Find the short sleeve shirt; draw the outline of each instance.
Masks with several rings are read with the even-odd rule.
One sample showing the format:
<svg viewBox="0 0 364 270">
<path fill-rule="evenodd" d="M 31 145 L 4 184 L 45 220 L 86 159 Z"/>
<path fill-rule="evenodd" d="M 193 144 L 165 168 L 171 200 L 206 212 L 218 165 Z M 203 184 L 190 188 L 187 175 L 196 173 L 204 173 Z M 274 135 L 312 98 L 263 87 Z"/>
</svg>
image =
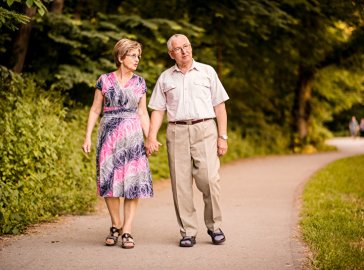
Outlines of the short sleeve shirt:
<svg viewBox="0 0 364 270">
<path fill-rule="evenodd" d="M 155 110 L 167 111 L 167 116 L 169 121 L 174 121 L 195 119 L 212 118 L 216 117 L 214 110 L 215 106 L 229 99 L 227 94 L 213 67 L 194 61 L 191 67 L 184 75 L 176 65 L 168 69 L 161 74 L 154 88 L 148 107 Z"/>
</svg>

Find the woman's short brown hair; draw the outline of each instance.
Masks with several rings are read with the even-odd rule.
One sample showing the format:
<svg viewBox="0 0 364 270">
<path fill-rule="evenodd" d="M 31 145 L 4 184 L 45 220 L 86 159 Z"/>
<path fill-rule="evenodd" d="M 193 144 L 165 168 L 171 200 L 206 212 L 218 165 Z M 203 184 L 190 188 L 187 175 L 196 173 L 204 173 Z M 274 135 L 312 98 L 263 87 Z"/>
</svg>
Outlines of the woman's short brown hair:
<svg viewBox="0 0 364 270">
<path fill-rule="evenodd" d="M 139 42 L 132 40 L 124 38 L 123 38 L 116 43 L 113 50 L 114 61 L 116 65 L 117 68 L 119 68 L 121 64 L 120 58 L 122 60 L 123 60 L 128 52 L 134 49 L 138 49 L 140 55 L 142 52 L 142 46 Z"/>
</svg>

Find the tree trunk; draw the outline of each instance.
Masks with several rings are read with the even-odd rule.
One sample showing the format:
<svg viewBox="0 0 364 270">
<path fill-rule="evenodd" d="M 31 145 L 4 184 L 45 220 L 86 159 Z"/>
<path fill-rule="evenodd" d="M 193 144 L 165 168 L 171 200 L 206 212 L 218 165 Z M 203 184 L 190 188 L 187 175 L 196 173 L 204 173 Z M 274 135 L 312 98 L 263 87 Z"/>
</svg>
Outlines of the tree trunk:
<svg viewBox="0 0 364 270">
<path fill-rule="evenodd" d="M 64 0 L 54 0 L 52 4 L 50 12 L 57 14 L 62 14 L 64 5 Z"/>
<path fill-rule="evenodd" d="M 13 49 L 16 61 L 15 66 L 11 69 L 15 72 L 18 73 L 22 72 L 27 52 L 29 46 L 29 42 L 32 26 L 30 21 L 29 23 L 21 25 L 19 31 L 15 40 Z M 33 18 L 36 13 L 36 8 L 34 7 L 28 8 L 30 7 L 26 7 L 25 9 L 25 13 L 28 17 Z"/>
<path fill-rule="evenodd" d="M 312 91 L 314 79 L 315 72 L 312 68 L 306 69 L 300 66 L 299 72 L 299 76 L 298 81 L 295 92 L 295 97 L 293 109 L 293 132 L 296 136 L 293 139 L 293 146 L 301 146 L 306 143 L 307 136 L 309 131 L 309 121 L 311 110 L 310 104 L 310 100 L 312 96 Z"/>
</svg>

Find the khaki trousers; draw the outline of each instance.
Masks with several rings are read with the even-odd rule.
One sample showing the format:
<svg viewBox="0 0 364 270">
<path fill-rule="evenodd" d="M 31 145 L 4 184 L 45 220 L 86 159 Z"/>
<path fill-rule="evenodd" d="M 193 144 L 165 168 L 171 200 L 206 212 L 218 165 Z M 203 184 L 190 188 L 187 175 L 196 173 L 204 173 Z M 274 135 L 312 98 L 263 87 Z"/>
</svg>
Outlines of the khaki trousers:
<svg viewBox="0 0 364 270">
<path fill-rule="evenodd" d="M 196 236 L 198 229 L 196 210 L 194 206 L 193 197 L 193 178 L 197 187 L 203 194 L 204 208 L 204 220 L 207 228 L 214 231 L 220 228 L 222 219 L 219 201 L 220 190 L 219 179 L 220 181 L 219 172 L 220 162 L 217 153 L 217 128 L 214 120 L 210 120 L 191 125 L 182 125 L 170 123 L 167 128 L 167 144 L 169 164 L 173 196 L 177 220 L 180 227 L 181 236 Z"/>
</svg>

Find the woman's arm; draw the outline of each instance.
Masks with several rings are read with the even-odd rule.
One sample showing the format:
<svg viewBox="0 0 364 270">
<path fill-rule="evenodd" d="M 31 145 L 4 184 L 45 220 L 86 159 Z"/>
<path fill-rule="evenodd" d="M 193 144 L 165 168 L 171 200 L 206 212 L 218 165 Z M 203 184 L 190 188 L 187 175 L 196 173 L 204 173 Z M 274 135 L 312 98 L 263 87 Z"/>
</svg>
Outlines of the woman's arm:
<svg viewBox="0 0 364 270">
<path fill-rule="evenodd" d="M 138 109 L 138 113 L 140 117 L 141 123 L 142 128 L 145 139 L 146 137 L 147 139 L 148 135 L 150 124 L 150 120 L 149 115 L 147 110 L 146 101 L 146 94 L 144 94 L 141 98 L 139 102 Z"/>
<path fill-rule="evenodd" d="M 101 91 L 97 89 L 96 88 L 93 103 L 91 108 L 90 111 L 87 124 L 85 140 L 84 141 L 82 148 L 85 153 L 90 153 L 91 149 L 91 138 L 92 132 L 97 120 L 100 115 L 102 109 L 103 101 L 103 95 Z"/>
</svg>

